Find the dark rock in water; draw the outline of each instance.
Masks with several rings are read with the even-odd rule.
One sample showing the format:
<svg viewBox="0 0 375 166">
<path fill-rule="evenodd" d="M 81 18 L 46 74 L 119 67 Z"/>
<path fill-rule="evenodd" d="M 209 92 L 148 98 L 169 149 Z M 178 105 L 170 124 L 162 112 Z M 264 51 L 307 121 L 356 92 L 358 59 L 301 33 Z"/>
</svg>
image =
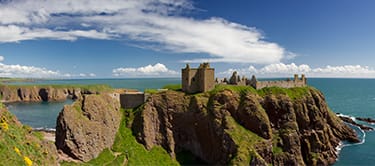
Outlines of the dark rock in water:
<svg viewBox="0 0 375 166">
<path fill-rule="evenodd" d="M 138 140 L 148 149 L 157 146 L 161 146 L 169 152 L 171 156 L 175 156 L 177 151 L 186 150 L 210 164 L 223 165 L 231 164 L 237 165 L 329 165 L 334 163 L 337 157 L 336 148 L 343 139 L 352 142 L 360 142 L 356 133 L 333 113 L 328 108 L 323 95 L 319 91 L 309 87 L 303 96 L 293 99 L 284 94 L 267 93 L 260 95 L 250 91 L 245 93 L 228 90 L 224 90 L 213 94 L 191 95 L 186 95 L 182 92 L 168 91 L 151 95 L 136 116 L 132 127 Z"/>
<path fill-rule="evenodd" d="M 375 119 L 367 118 L 356 117 L 357 120 L 363 121 L 369 123 L 375 123 Z"/>
<path fill-rule="evenodd" d="M 110 148 L 114 142 L 115 136 L 118 130 L 121 118 L 120 107 L 120 103 L 108 95 L 104 94 L 100 95 L 86 95 L 82 98 L 78 100 L 71 105 L 66 105 L 59 115 L 57 120 L 56 131 L 56 141 L 55 143 L 57 148 L 67 154 L 74 159 L 78 159 L 83 161 L 87 161 L 98 156 L 101 151 L 106 148 Z"/>
<path fill-rule="evenodd" d="M 368 126 L 356 123 L 355 121 L 348 117 L 339 116 L 343 121 L 353 125 L 359 127 L 363 130 L 366 131 L 370 131 L 374 130 L 373 128 Z"/>
</svg>

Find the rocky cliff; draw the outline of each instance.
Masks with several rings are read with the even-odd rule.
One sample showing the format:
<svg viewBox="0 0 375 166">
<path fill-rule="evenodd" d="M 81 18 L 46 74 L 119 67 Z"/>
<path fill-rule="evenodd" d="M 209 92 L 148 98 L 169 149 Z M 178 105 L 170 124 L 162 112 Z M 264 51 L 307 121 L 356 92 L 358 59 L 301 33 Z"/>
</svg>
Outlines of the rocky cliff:
<svg viewBox="0 0 375 166">
<path fill-rule="evenodd" d="M 59 85 L 55 86 L 49 85 L 26 86 L 6 85 L 0 85 L 0 96 L 2 102 L 28 102 L 51 101 L 63 101 L 68 98 L 75 99 L 80 98 L 84 94 L 93 94 L 100 93 L 100 91 L 110 89 L 109 87 L 102 85 L 97 85 L 77 86 L 79 85 L 72 86 L 68 85 L 64 86 Z"/>
<path fill-rule="evenodd" d="M 56 130 L 56 141 L 55 143 L 58 150 L 61 150 L 72 158 L 87 161 L 96 157 L 106 148 L 110 148 L 114 142 L 115 136 L 118 130 L 122 115 L 120 112 L 120 104 L 118 100 L 114 100 L 111 96 L 105 94 L 97 95 L 85 95 L 71 105 L 66 105 L 60 113 L 57 119 Z"/>
<path fill-rule="evenodd" d="M 186 150 L 208 163 L 220 165 L 228 164 L 261 165 L 332 165 L 337 157 L 336 148 L 343 139 L 354 143 L 359 141 L 354 131 L 344 123 L 330 111 L 321 92 L 311 87 L 285 89 L 281 88 L 267 88 L 257 91 L 253 89 L 230 88 L 222 90 L 215 90 L 209 93 L 192 95 L 186 95 L 182 92 L 168 91 L 155 94 L 150 96 L 147 101 L 136 115 L 132 127 L 137 138 L 148 150 L 155 146 L 162 146 L 173 157 Z"/>
</svg>

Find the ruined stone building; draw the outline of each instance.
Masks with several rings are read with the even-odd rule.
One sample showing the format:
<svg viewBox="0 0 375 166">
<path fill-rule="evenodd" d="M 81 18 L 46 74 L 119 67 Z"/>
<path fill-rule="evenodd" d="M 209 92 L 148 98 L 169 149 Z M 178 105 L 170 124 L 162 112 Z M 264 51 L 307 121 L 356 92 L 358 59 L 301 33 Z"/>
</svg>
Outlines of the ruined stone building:
<svg viewBox="0 0 375 166">
<path fill-rule="evenodd" d="M 214 88 L 215 84 L 215 79 L 214 72 L 215 74 L 214 68 L 211 68 L 209 63 L 202 63 L 204 64 L 200 64 L 199 68 L 190 68 L 189 64 L 188 63 L 184 69 L 182 69 L 182 90 L 187 93 L 195 93 L 206 92 Z"/>
<path fill-rule="evenodd" d="M 251 86 L 255 89 L 261 89 L 267 87 L 277 87 L 288 88 L 299 87 L 303 87 L 307 85 L 307 80 L 304 74 L 302 74 L 301 79 L 298 78 L 298 74 L 295 74 L 293 80 L 288 79 L 286 80 L 268 81 L 258 81 L 254 75 L 253 75 L 251 80 L 247 81 L 247 84 Z"/>
<path fill-rule="evenodd" d="M 289 79 L 285 80 L 265 81 L 258 81 L 254 75 L 252 77 L 250 80 L 245 77 L 242 77 L 242 78 L 238 75 L 236 71 L 235 70 L 229 80 L 225 78 L 223 79 L 216 79 L 216 84 L 223 84 L 234 85 L 247 86 L 251 86 L 255 89 L 261 89 L 267 87 L 279 87 L 286 88 L 299 87 L 303 87 L 307 85 L 307 81 L 306 77 L 302 73 L 301 79 L 300 77 L 299 79 L 297 74 L 294 75 L 294 79 L 293 80 Z"/>
<path fill-rule="evenodd" d="M 187 93 L 198 93 L 210 91 L 214 88 L 216 84 L 224 84 L 244 86 L 251 86 L 255 89 L 261 89 L 267 87 L 279 87 L 286 88 L 299 87 L 303 87 L 307 85 L 307 80 L 303 73 L 300 79 L 297 74 L 294 75 L 294 79 L 281 80 L 269 81 L 258 81 L 254 75 L 253 75 L 251 79 L 247 79 L 246 77 L 240 77 L 235 70 L 232 75 L 228 80 L 227 78 L 221 79 L 215 78 L 214 73 L 214 68 L 211 68 L 209 63 L 203 63 L 197 68 L 190 68 L 188 63 L 185 68 L 182 69 L 182 90 Z"/>
</svg>

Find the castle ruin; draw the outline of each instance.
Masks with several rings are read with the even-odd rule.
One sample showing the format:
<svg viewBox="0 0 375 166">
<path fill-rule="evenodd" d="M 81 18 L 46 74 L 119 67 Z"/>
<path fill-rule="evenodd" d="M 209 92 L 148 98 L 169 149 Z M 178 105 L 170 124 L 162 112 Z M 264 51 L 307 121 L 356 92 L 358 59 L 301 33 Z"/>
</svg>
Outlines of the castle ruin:
<svg viewBox="0 0 375 166">
<path fill-rule="evenodd" d="M 215 83 L 214 68 L 210 68 L 210 64 L 208 63 L 202 63 L 204 64 L 200 64 L 199 68 L 190 68 L 189 64 L 188 63 L 184 69 L 182 69 L 182 90 L 187 93 L 195 93 L 206 92 L 214 88 L 215 87 Z"/>
<path fill-rule="evenodd" d="M 267 87 L 279 87 L 286 88 L 299 87 L 303 87 L 307 85 L 307 80 L 303 73 L 300 79 L 297 74 L 294 75 L 294 79 L 281 80 L 269 81 L 258 81 L 254 75 L 253 75 L 251 79 L 247 79 L 246 77 L 240 77 L 235 70 L 232 75 L 229 79 L 225 78 L 223 79 L 219 79 L 214 77 L 214 68 L 211 68 L 209 63 L 200 64 L 199 68 L 190 68 L 188 63 L 182 71 L 182 90 L 187 93 L 195 93 L 206 92 L 214 88 L 215 84 L 224 84 L 244 86 L 251 86 L 255 89 L 261 89 Z"/>
<path fill-rule="evenodd" d="M 299 87 L 303 87 L 307 85 L 307 80 L 304 74 L 302 74 L 301 78 L 298 78 L 298 74 L 295 74 L 293 80 L 288 79 L 286 80 L 268 81 L 258 81 L 254 75 L 253 75 L 251 80 L 247 81 L 247 84 L 251 86 L 255 89 L 261 89 L 267 87 L 277 87 L 288 88 Z"/>
</svg>

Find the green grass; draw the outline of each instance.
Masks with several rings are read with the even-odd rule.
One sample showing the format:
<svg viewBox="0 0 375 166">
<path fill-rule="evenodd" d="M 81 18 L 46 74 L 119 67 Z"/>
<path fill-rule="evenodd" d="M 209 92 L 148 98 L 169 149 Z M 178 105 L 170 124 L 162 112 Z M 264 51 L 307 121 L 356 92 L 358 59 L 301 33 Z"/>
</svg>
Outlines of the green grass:
<svg viewBox="0 0 375 166">
<path fill-rule="evenodd" d="M 227 128 L 226 131 L 231 137 L 235 143 L 238 147 L 238 149 L 237 153 L 232 159 L 230 162 L 230 165 L 249 165 L 251 160 L 254 156 L 258 155 L 255 149 L 254 150 L 254 145 L 259 142 L 265 140 L 256 134 L 246 129 L 235 121 L 232 116 L 228 116 L 227 115 L 226 120 L 230 126 L 228 130 Z"/>
<path fill-rule="evenodd" d="M 171 84 L 163 86 L 162 90 L 163 89 L 165 89 L 177 91 L 181 91 L 182 89 L 182 85 L 180 84 Z"/>
<path fill-rule="evenodd" d="M 155 94 L 159 92 L 157 89 L 145 89 L 144 92 L 150 94 Z"/>
<path fill-rule="evenodd" d="M 219 92 L 226 90 L 230 90 L 238 93 L 242 95 L 250 92 L 254 93 L 258 93 L 257 92 L 253 87 L 249 86 L 245 86 L 231 85 L 225 85 L 219 84 L 217 85 L 216 85 L 214 89 L 209 92 L 211 96 L 212 95 L 213 95 Z"/>
<path fill-rule="evenodd" d="M 132 123 L 133 114 L 133 110 L 129 109 L 125 110 L 122 109 L 123 117 L 113 145 L 111 149 L 106 149 L 96 158 L 86 163 L 73 163 L 65 162 L 61 165 L 107 165 L 107 166 L 114 165 L 121 165 L 126 162 L 129 165 L 180 165 L 176 160 L 171 158 L 167 152 L 160 146 L 154 147 L 150 150 L 145 149 L 143 145 L 137 142 L 135 136 L 133 136 L 131 129 L 127 127 Z"/>
<path fill-rule="evenodd" d="M 249 93 L 254 93 L 259 95 L 263 97 L 267 95 L 279 95 L 281 94 L 286 95 L 291 99 L 293 100 L 298 99 L 308 94 L 309 94 L 309 89 L 311 89 L 311 87 L 299 87 L 291 88 L 271 87 L 266 87 L 259 90 L 257 90 L 250 86 L 227 85 L 224 85 L 218 84 L 220 85 L 216 85 L 214 89 L 209 92 L 210 95 L 213 95 L 224 90 L 230 90 L 238 93 L 242 95 Z"/>
<path fill-rule="evenodd" d="M 278 133 L 274 133 L 276 134 L 273 134 L 272 141 L 272 151 L 274 155 L 282 154 L 283 153 L 283 149 L 282 148 L 278 146 L 278 143 L 282 140 Z"/>
<path fill-rule="evenodd" d="M 257 92 L 260 96 L 271 95 L 271 94 L 276 95 L 282 94 L 286 95 L 291 99 L 293 100 L 301 98 L 304 96 L 306 96 L 309 92 L 310 87 L 298 87 L 290 88 L 272 87 L 268 87 L 258 90 Z"/>
<path fill-rule="evenodd" d="M 49 154 L 48 150 L 41 146 L 43 137 L 44 136 L 37 132 L 36 133 L 32 132 L 30 127 L 24 126 L 15 122 L 12 114 L 7 111 L 1 110 L 0 113 L 1 123 L 6 123 L 8 126 L 8 130 L 1 128 L 0 131 L 0 157 L 1 165 L 25 165 L 23 157 L 27 157 L 31 159 L 34 165 L 53 165 L 53 161 L 56 161 L 53 156 Z M 20 154 L 16 154 L 15 148 L 19 149 Z"/>
</svg>

